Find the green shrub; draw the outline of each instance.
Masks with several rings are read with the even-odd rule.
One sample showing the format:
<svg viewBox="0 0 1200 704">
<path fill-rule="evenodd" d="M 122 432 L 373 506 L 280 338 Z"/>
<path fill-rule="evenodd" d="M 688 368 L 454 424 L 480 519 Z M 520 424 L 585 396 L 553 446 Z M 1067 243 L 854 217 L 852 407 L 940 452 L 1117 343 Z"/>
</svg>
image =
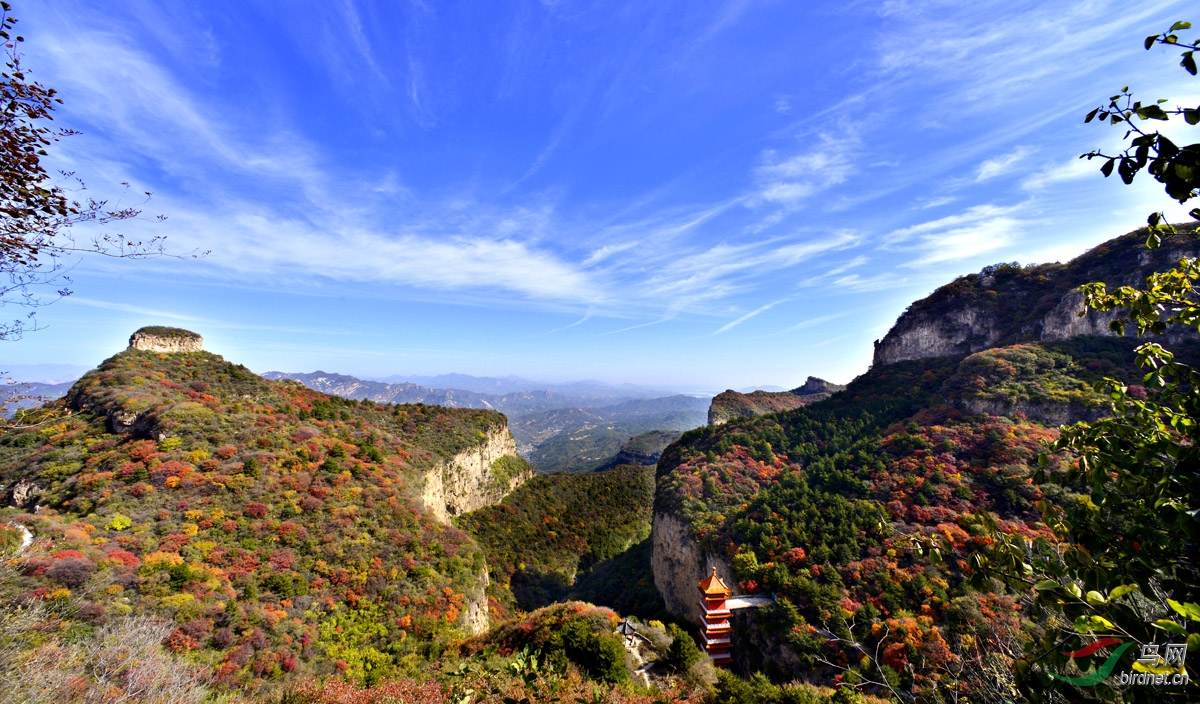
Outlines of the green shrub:
<svg viewBox="0 0 1200 704">
<path fill-rule="evenodd" d="M 627 682 L 630 678 L 628 670 L 625 665 L 625 649 L 620 639 L 614 635 L 595 632 L 584 619 L 568 623 L 562 630 L 563 649 L 567 657 L 585 670 L 592 678 L 611 683 Z"/>
<path fill-rule="evenodd" d="M 666 662 L 672 667 L 681 672 L 686 672 L 701 658 L 701 652 L 699 647 L 695 642 L 690 634 L 674 623 L 669 623 L 667 627 L 667 633 L 671 636 L 672 641 L 666 652 Z"/>
</svg>

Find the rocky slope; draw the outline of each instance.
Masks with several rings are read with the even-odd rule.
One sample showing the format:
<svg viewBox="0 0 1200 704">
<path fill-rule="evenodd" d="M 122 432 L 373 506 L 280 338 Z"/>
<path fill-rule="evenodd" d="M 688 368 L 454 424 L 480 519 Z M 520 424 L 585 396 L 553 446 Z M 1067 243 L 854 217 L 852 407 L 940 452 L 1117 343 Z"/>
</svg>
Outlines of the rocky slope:
<svg viewBox="0 0 1200 704">
<path fill-rule="evenodd" d="M 652 547 L 652 565 L 655 584 L 670 614 L 697 623 L 702 614 L 696 586 L 698 581 L 711 574 L 712 569 L 716 568 L 717 573 L 728 585 L 736 585 L 732 569 L 725 555 L 701 547 L 689 525 L 670 511 L 655 511 L 653 518 L 651 535 Z"/>
<path fill-rule="evenodd" d="M 882 366 L 908 360 L 965 355 L 993 347 L 1029 341 L 1059 341 L 1082 336 L 1112 336 L 1107 323 L 1119 317 L 1119 312 L 1089 312 L 1083 317 L 1082 297 L 1077 287 L 1092 281 L 1105 281 L 1110 287 L 1141 284 L 1148 273 L 1165 269 L 1184 256 L 1197 256 L 1200 248 L 1190 226 L 1187 233 L 1167 239 L 1156 251 L 1144 248 L 1145 231 L 1137 231 L 1102 244 L 1066 264 L 1047 264 L 1025 267 L 1002 264 L 985 268 L 982 272 L 961 277 L 907 308 L 884 338 L 876 342 L 873 365 Z M 1176 340 L 1190 333 L 1181 330 L 1168 337 Z"/>
<path fill-rule="evenodd" d="M 714 397 L 709 407 L 707 421 L 708 425 L 718 425 L 735 418 L 745 418 L 794 409 L 828 398 L 832 394 L 845 388 L 844 385 L 834 384 L 810 375 L 804 385 L 786 392 L 772 392 L 759 390 L 747 393 L 728 390 Z"/>
</svg>

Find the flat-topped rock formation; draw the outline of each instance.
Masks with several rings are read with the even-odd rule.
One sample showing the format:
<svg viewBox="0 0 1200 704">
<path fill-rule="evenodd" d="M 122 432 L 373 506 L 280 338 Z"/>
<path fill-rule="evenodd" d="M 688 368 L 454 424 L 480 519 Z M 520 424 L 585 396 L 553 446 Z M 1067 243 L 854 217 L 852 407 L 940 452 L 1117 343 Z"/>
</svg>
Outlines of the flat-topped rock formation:
<svg viewBox="0 0 1200 704">
<path fill-rule="evenodd" d="M 148 326 L 140 329 L 131 336 L 128 348 L 162 353 L 187 352 L 198 352 L 203 351 L 203 339 L 200 335 L 184 329 L 164 326 Z"/>
</svg>

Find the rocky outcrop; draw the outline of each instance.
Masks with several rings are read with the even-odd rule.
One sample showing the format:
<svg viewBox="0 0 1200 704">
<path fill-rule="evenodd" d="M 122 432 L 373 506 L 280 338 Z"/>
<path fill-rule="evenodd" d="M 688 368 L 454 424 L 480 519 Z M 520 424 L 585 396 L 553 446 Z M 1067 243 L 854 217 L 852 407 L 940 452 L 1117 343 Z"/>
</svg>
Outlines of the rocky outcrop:
<svg viewBox="0 0 1200 704">
<path fill-rule="evenodd" d="M 1122 311 L 1089 311 L 1083 316 L 1083 297 L 1078 288 L 1087 282 L 1102 281 L 1110 287 L 1143 285 L 1148 274 L 1169 269 L 1183 257 L 1196 257 L 1199 251 L 1192 224 L 1182 234 L 1168 238 L 1158 250 L 1145 249 L 1145 230 L 1133 232 L 1098 246 L 1066 264 L 1048 264 L 1024 267 L 1010 263 L 987 267 L 978 274 L 962 276 L 908 307 L 883 339 L 875 342 L 873 365 L 883 366 L 911 360 L 948 356 L 963 356 L 994 347 L 1032 341 L 1059 341 L 1084 336 L 1114 336 L 1107 324 L 1122 316 Z M 1167 340 L 1173 343 L 1196 336 L 1196 330 L 1179 327 L 1169 330 Z"/>
<path fill-rule="evenodd" d="M 996 318 L 989 311 L 977 306 L 969 305 L 941 313 L 919 310 L 906 312 L 882 341 L 876 341 L 874 364 L 883 366 L 909 360 L 945 356 L 964 355 L 979 351 L 995 345 L 998 341 Z"/>
<path fill-rule="evenodd" d="M 1085 311 L 1082 291 L 1074 290 L 1063 296 L 1059 304 L 1042 319 L 1040 340 L 1045 341 L 1058 341 L 1083 336 L 1116 336 L 1109 328 L 1109 323 L 1122 316 L 1120 311 L 1089 311 L 1084 315 L 1079 315 Z"/>
<path fill-rule="evenodd" d="M 754 417 L 799 408 L 825 399 L 834 393 L 845 388 L 845 385 L 834 384 L 819 378 L 810 376 L 804 385 L 785 392 L 754 391 L 750 393 L 742 393 L 731 390 L 725 391 L 713 398 L 708 411 L 708 425 L 719 425 L 735 418 Z"/>
<path fill-rule="evenodd" d="M 499 502 L 502 498 L 533 476 L 533 469 L 517 456 L 515 439 L 505 426 L 494 426 L 486 434 L 481 444 L 457 454 L 449 460 L 436 465 L 426 473 L 422 501 L 439 520 L 447 524 L 453 516 Z"/>
<path fill-rule="evenodd" d="M 129 342 L 129 349 L 143 350 L 159 353 L 194 352 L 203 351 L 203 337 L 193 332 L 179 328 L 156 326 L 142 327 L 132 335 Z"/>
<path fill-rule="evenodd" d="M 831 394 L 845 389 L 847 385 L 841 384 L 835 384 L 813 376 L 808 376 L 804 385 L 790 391 L 790 393 L 799 396 L 811 396 L 819 394 Z"/>
<path fill-rule="evenodd" d="M 736 584 L 729 564 L 720 556 L 702 550 L 691 534 L 685 523 L 672 514 L 664 512 L 654 512 L 652 528 L 652 569 L 656 588 L 664 600 L 666 607 L 671 614 L 695 622 L 701 617 L 697 584 L 715 568 L 718 575 L 729 585 Z"/>
<path fill-rule="evenodd" d="M 18 480 L 5 492 L 6 506 L 33 510 L 36 506 L 36 502 L 43 492 L 43 488 L 32 482 L 23 480 Z"/>
<path fill-rule="evenodd" d="M 1032 421 L 1050 427 L 1070 424 L 1080 421 L 1091 422 L 1112 415 L 1111 409 L 1106 406 L 1087 406 L 1075 404 L 1038 403 L 1023 401 L 1011 401 L 1006 399 L 964 398 L 955 401 L 955 405 L 966 412 L 974 415 L 1009 416 L 1020 414 Z"/>
<path fill-rule="evenodd" d="M 156 440 L 163 439 L 152 432 L 152 423 L 148 413 L 138 413 L 117 409 L 107 410 L 106 414 L 113 433 L 119 434 L 132 433 L 135 435 L 151 437 Z"/>
</svg>

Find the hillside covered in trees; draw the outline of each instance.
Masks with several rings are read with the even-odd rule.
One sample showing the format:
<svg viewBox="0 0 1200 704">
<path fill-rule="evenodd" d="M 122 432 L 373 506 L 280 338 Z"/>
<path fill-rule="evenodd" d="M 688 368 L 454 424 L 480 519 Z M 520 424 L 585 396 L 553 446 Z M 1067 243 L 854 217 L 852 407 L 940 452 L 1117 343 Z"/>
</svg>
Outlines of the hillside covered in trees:
<svg viewBox="0 0 1200 704">
<path fill-rule="evenodd" d="M 704 561 L 731 574 L 740 592 L 774 594 L 775 604 L 734 620 L 735 666 L 746 675 L 758 671 L 785 682 L 795 677 L 818 684 L 854 683 L 861 690 L 928 701 L 955 695 L 990 701 L 1018 696 L 1014 669 L 1054 626 L 1055 613 L 1043 609 L 1027 586 L 1012 591 L 974 562 L 1001 535 L 1049 545 L 1058 539 L 1043 522 L 1042 506 L 1073 506 L 1090 501 L 1087 487 L 1069 482 L 1034 482 L 1035 470 L 1063 477 L 1076 461 L 1066 454 L 1047 454 L 1061 424 L 1111 415 L 1110 395 L 1098 385 L 1107 377 L 1124 383 L 1130 398 L 1154 400 L 1157 389 L 1142 386 L 1146 371 L 1135 366 L 1136 339 L 1105 336 L 1103 326 L 1040 340 L 988 346 L 969 355 L 951 347 L 939 355 L 927 349 L 920 358 L 876 364 L 840 393 L 813 405 L 690 431 L 664 453 L 658 466 L 654 522 L 655 577 L 671 611 L 682 616 L 689 608 L 685 575 L 673 573 L 682 559 L 668 526 L 680 524 Z M 997 289 L 1018 300 L 1020 286 L 1046 286 L 1049 280 L 1118 274 L 1126 263 L 1137 268 L 1136 250 L 1146 235 L 1136 233 L 1103 245 L 1071 264 L 1028 269 L 1007 265 L 953 282 L 911 308 L 909 319 L 994 298 Z M 1192 363 L 1200 356 L 1194 332 L 1176 331 L 1172 348 L 1178 361 Z M 1022 329 L 1021 308 L 1004 304 L 1002 340 Z M 902 349 L 892 339 L 913 333 L 903 319 L 878 349 Z M 1032 301 L 1029 317 L 1044 316 L 1054 305 L 1047 294 Z"/>
<path fill-rule="evenodd" d="M 578 579 L 606 560 L 615 558 L 649 537 L 651 512 L 654 493 L 654 470 L 650 467 L 625 465 L 599 473 L 538 475 L 506 497 L 503 502 L 461 516 L 455 524 L 475 537 L 488 555 L 494 597 L 504 606 L 530 610 L 559 601 L 568 595 Z"/>
</svg>

